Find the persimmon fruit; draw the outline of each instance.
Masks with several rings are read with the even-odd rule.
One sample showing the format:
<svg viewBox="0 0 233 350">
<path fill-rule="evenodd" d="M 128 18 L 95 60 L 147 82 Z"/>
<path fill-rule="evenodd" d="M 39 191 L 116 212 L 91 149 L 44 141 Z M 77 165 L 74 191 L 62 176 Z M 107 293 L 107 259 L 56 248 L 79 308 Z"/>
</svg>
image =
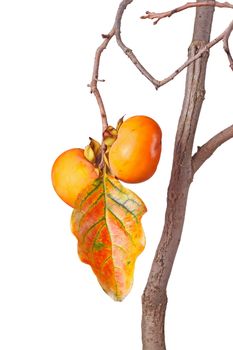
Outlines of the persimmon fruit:
<svg viewBox="0 0 233 350">
<path fill-rule="evenodd" d="M 52 183 L 55 191 L 62 200 L 69 205 L 74 208 L 76 200 L 78 195 L 82 190 L 93 182 L 98 176 L 98 171 L 91 162 L 86 159 L 84 155 L 84 150 L 80 148 L 76 148 L 65 151 L 61 154 L 55 161 L 53 165 L 51 175 L 52 179 Z"/>
<path fill-rule="evenodd" d="M 139 183 L 145 181 L 151 177 L 155 172 L 160 158 L 161 150 L 161 143 L 162 133 L 160 128 L 156 121 L 149 117 L 142 115 L 138 115 L 129 118 L 123 122 L 119 129 L 117 138 L 111 147 L 109 153 L 109 163 L 112 174 L 119 179 L 127 183 Z"/>
</svg>

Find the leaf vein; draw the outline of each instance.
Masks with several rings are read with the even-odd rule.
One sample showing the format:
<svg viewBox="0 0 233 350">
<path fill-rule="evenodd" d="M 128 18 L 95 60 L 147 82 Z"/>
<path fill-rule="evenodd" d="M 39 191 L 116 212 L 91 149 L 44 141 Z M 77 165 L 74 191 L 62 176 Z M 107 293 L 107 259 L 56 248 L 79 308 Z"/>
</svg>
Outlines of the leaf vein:
<svg viewBox="0 0 233 350">
<path fill-rule="evenodd" d="M 83 236 L 83 240 L 82 243 L 84 243 L 87 235 L 89 234 L 87 233 L 90 233 L 92 229 L 96 226 L 101 222 L 104 220 L 105 222 L 105 218 L 103 217 L 100 218 L 100 219 L 88 228 L 88 229 Z"/>
<path fill-rule="evenodd" d="M 97 199 L 93 202 L 83 214 L 80 218 L 79 221 L 79 228 L 80 226 L 81 222 L 87 213 L 90 212 L 90 211 L 99 201 L 104 195 L 102 192 Z"/>
<path fill-rule="evenodd" d="M 122 246 L 115 244 L 113 244 L 113 246 L 123 251 L 125 255 L 126 254 L 127 255 L 128 254 L 127 250 L 122 247 Z"/>
<path fill-rule="evenodd" d="M 121 193 L 127 196 L 127 198 L 125 202 L 124 203 L 124 204 L 129 201 L 133 202 L 133 203 L 139 207 L 141 206 L 141 203 L 132 198 L 131 197 L 130 195 L 123 191 L 118 187 L 108 178 L 107 179 L 107 180 L 112 186 L 113 187 Z"/>
<path fill-rule="evenodd" d="M 109 199 L 110 199 L 123 208 L 134 217 L 135 221 L 138 222 L 137 216 L 135 215 L 133 211 L 131 211 L 128 207 L 124 205 L 125 204 L 121 202 L 116 199 L 109 194 L 107 195 Z"/>
<path fill-rule="evenodd" d="M 97 183 L 92 190 L 87 193 L 85 197 L 81 200 L 79 207 L 79 209 L 80 211 L 84 203 L 88 198 L 93 193 L 100 187 L 101 183 L 101 181 L 98 181 Z"/>
<path fill-rule="evenodd" d="M 121 193 L 125 193 L 116 185 L 108 178 L 107 177 L 107 182 L 111 184 L 111 186 L 120 192 Z"/>
<path fill-rule="evenodd" d="M 126 228 L 123 223 L 120 219 L 112 210 L 108 208 L 108 210 L 117 220 L 120 224 L 124 231 L 130 239 L 133 244 L 133 242 L 132 236 L 126 229 Z"/>
<path fill-rule="evenodd" d="M 100 267 L 100 271 L 101 273 L 104 267 L 105 264 L 106 266 L 107 261 L 113 257 L 110 255 L 103 261 L 103 262 L 101 266 Z"/>
</svg>

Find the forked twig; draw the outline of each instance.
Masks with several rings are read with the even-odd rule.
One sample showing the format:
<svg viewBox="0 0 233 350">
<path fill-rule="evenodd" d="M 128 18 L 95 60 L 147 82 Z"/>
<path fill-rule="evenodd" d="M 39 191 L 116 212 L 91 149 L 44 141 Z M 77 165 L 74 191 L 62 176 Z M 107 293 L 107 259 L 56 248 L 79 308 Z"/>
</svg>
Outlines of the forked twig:
<svg viewBox="0 0 233 350">
<path fill-rule="evenodd" d="M 176 13 L 180 12 L 187 9 L 196 7 L 213 6 L 221 8 L 229 8 L 233 9 L 233 4 L 231 4 L 228 2 L 222 2 L 224 3 L 212 1 L 206 2 L 208 1 L 205 1 L 201 2 L 189 2 L 184 5 L 183 5 L 172 10 L 160 13 L 152 12 L 148 11 L 147 10 L 146 15 L 140 17 L 143 19 L 155 19 L 157 20 L 153 22 L 153 24 L 157 24 L 161 19 L 168 17 L 170 17 Z"/>
<path fill-rule="evenodd" d="M 227 54 L 230 64 L 231 69 L 233 69 L 233 59 L 229 47 L 229 39 L 230 35 L 233 30 L 233 23 L 232 21 L 226 30 L 201 49 L 192 57 L 187 60 L 171 74 L 163 80 L 159 80 L 152 76 L 150 72 L 143 66 L 131 49 L 124 44 L 121 35 L 121 24 L 123 15 L 128 5 L 134 1 L 132 0 L 123 0 L 120 4 L 118 8 L 112 30 L 106 35 L 102 35 L 104 41 L 98 48 L 95 55 L 94 65 L 91 84 L 90 85 L 91 91 L 95 96 L 100 110 L 102 121 L 102 128 L 104 133 L 108 125 L 106 113 L 103 101 L 98 88 L 98 82 L 104 80 L 99 80 L 99 68 L 101 55 L 111 39 L 115 36 L 119 46 L 132 62 L 141 73 L 143 75 L 151 82 L 156 89 L 166 84 L 172 80 L 181 72 L 216 44 L 223 39 L 224 49 Z M 154 18 L 161 19 L 167 17 L 169 17 L 175 13 L 179 12 L 192 7 L 213 6 L 223 8 L 233 8 L 233 5 L 228 2 L 220 2 L 210 1 L 208 2 L 205 1 L 201 2 L 190 2 L 173 10 L 161 13 L 148 12 L 147 15 L 142 18 Z"/>
</svg>

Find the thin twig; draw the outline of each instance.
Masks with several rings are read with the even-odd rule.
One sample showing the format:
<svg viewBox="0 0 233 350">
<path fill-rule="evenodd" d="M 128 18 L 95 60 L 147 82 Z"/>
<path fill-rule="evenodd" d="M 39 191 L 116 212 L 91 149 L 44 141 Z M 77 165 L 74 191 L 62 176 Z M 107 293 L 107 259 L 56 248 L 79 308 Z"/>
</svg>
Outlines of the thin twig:
<svg viewBox="0 0 233 350">
<path fill-rule="evenodd" d="M 196 55 L 189 59 L 165 79 L 159 80 L 153 77 L 141 63 L 130 48 L 125 45 L 121 37 L 121 23 L 124 12 L 129 4 L 133 3 L 133 0 L 123 0 L 119 5 L 112 30 L 106 35 L 102 35 L 104 41 L 98 48 L 96 52 L 92 77 L 92 80 L 90 84 L 91 91 L 95 96 L 100 110 L 102 121 L 102 128 L 104 132 L 108 125 L 106 113 L 103 101 L 97 86 L 98 82 L 103 81 L 99 79 L 99 68 L 101 55 L 104 50 L 113 36 L 115 36 L 118 44 L 123 51 L 129 58 L 140 72 L 154 85 L 156 89 L 166 84 L 172 80 L 182 71 L 186 68 L 203 54 L 220 41 L 223 40 L 224 45 L 224 49 L 227 54 L 230 64 L 231 69 L 233 69 L 233 59 L 229 47 L 228 40 L 233 28 L 232 22 L 225 31 L 200 50 Z M 212 6 L 229 8 L 233 8 L 233 5 L 227 2 L 222 3 L 212 1 L 214 2 L 203 2 L 193 3 L 191 2 L 176 9 L 158 14 L 161 18 L 168 17 L 175 13 L 186 9 L 190 7 Z"/>
<path fill-rule="evenodd" d="M 225 37 L 226 31 L 224 31 L 224 32 L 210 42 L 201 49 L 198 52 L 198 53 L 189 59 L 181 66 L 172 73 L 171 75 L 164 79 L 160 81 L 159 82 L 159 87 L 160 87 L 164 85 L 173 79 L 182 71 L 186 68 L 192 63 L 201 57 L 202 55 L 219 42 Z"/>
<path fill-rule="evenodd" d="M 193 155 L 192 160 L 193 174 L 197 173 L 196 172 L 209 157 L 215 152 L 217 148 L 230 139 L 233 138 L 233 125 L 232 125 L 217 134 L 202 146 L 198 148 L 198 151 Z"/>
<path fill-rule="evenodd" d="M 233 30 L 233 21 L 232 21 L 226 30 L 225 33 L 223 40 L 223 47 L 226 53 L 230 64 L 230 67 L 233 71 L 233 58 L 230 51 L 229 44 L 229 38 Z"/>
<path fill-rule="evenodd" d="M 155 24 L 157 24 L 160 20 L 167 17 L 171 17 L 174 14 L 190 8 L 197 7 L 209 6 L 213 6 L 221 8 L 229 8 L 233 9 L 233 4 L 231 4 L 228 2 L 222 2 L 224 3 L 212 1 L 206 2 L 208 1 L 204 1 L 202 2 L 189 2 L 184 5 L 183 5 L 172 10 L 160 13 L 157 13 L 148 11 L 147 10 L 146 15 L 140 17 L 143 19 L 156 19 L 156 21 L 152 23 Z"/>
<path fill-rule="evenodd" d="M 94 66 L 93 71 L 92 78 L 91 82 L 89 86 L 91 91 L 95 96 L 100 110 L 102 121 L 102 130 L 104 134 L 104 132 L 108 126 L 107 117 L 103 101 L 99 91 L 97 85 L 99 81 L 105 81 L 103 80 L 99 80 L 99 70 L 101 54 L 107 46 L 110 40 L 111 40 L 115 33 L 115 28 L 113 27 L 111 31 L 106 35 L 102 35 L 102 36 L 104 40 L 102 44 L 100 45 L 96 51 L 94 62 Z"/>
<path fill-rule="evenodd" d="M 228 44 L 228 40 L 230 33 L 233 29 L 232 28 L 232 23 L 228 26 L 226 30 L 217 37 L 210 42 L 205 46 L 195 55 L 189 59 L 182 65 L 166 78 L 162 80 L 158 80 L 151 75 L 144 67 L 139 61 L 131 49 L 124 44 L 120 34 L 122 14 L 118 18 L 117 16 L 115 24 L 116 30 L 115 34 L 117 41 L 118 45 L 120 46 L 123 51 L 129 58 L 140 72 L 154 85 L 156 89 L 166 84 L 172 80 L 182 71 L 186 68 L 192 63 L 199 58 L 212 47 L 225 38 L 226 44 Z M 228 49 L 228 57 L 230 62 L 231 57 L 228 45 L 227 45 Z M 195 5 L 200 4 L 199 2 Z M 231 28 L 231 30 L 228 29 Z"/>
<path fill-rule="evenodd" d="M 102 53 L 107 46 L 109 42 L 115 34 L 115 28 L 113 27 L 111 31 L 107 34 L 103 34 L 102 37 L 104 40 L 102 44 L 97 48 L 94 61 L 94 65 L 93 70 L 91 83 L 88 85 L 90 88 L 91 93 L 95 95 L 100 111 L 102 123 L 102 134 L 103 136 L 101 146 L 101 157 L 99 165 L 99 168 L 102 169 L 104 168 L 104 156 L 106 148 L 105 144 L 104 143 L 104 133 L 108 126 L 108 123 L 106 111 L 104 105 L 103 100 L 99 91 L 98 86 L 98 82 L 103 82 L 106 80 L 100 80 L 99 77 L 99 71 L 100 61 Z"/>
<path fill-rule="evenodd" d="M 152 76 L 139 61 L 131 49 L 126 46 L 123 42 L 121 36 L 121 22 L 123 14 L 128 5 L 132 3 L 133 0 L 123 0 L 120 5 L 117 12 L 115 20 L 115 32 L 116 40 L 118 44 L 123 51 L 129 58 L 141 73 L 142 73 L 157 89 L 159 85 L 159 81 Z"/>
<path fill-rule="evenodd" d="M 121 23 L 123 14 L 129 4 L 133 3 L 133 0 L 123 0 L 120 4 L 118 8 L 113 28 L 108 34 L 102 36 L 104 40 L 103 42 L 96 51 L 92 79 L 90 86 L 91 91 L 95 96 L 100 110 L 102 121 L 102 126 L 103 134 L 108 126 L 107 117 L 103 101 L 97 86 L 99 81 L 105 81 L 99 79 L 99 72 L 100 60 L 102 53 L 107 46 L 112 37 L 115 36 L 118 44 L 125 54 L 126 54 L 136 67 L 157 89 L 172 80 L 182 71 L 201 56 L 204 52 L 209 51 L 209 49 L 223 39 L 224 48 L 229 60 L 231 69 L 233 69 L 233 59 L 229 47 L 229 38 L 233 28 L 233 22 L 231 22 L 227 29 L 204 47 L 195 55 L 190 59 L 189 59 L 165 79 L 159 80 L 153 77 L 140 62 L 131 49 L 124 44 L 121 37 Z M 214 2 L 207 2 L 187 3 L 187 4 L 170 11 L 165 12 L 158 14 L 152 13 L 148 13 L 146 18 L 152 18 L 155 14 L 160 19 L 166 17 L 168 17 L 175 13 L 191 7 L 211 6 L 233 8 L 233 5 L 227 2 L 222 3 L 212 1 Z"/>
</svg>

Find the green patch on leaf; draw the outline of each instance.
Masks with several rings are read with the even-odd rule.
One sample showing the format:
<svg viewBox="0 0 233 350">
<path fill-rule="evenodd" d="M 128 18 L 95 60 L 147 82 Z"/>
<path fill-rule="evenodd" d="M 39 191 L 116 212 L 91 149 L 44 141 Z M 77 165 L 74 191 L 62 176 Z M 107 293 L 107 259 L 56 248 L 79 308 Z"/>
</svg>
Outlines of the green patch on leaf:
<svg viewBox="0 0 233 350">
<path fill-rule="evenodd" d="M 94 245 L 94 249 L 97 250 L 97 251 L 102 249 L 105 245 L 103 242 L 95 242 Z"/>
</svg>

